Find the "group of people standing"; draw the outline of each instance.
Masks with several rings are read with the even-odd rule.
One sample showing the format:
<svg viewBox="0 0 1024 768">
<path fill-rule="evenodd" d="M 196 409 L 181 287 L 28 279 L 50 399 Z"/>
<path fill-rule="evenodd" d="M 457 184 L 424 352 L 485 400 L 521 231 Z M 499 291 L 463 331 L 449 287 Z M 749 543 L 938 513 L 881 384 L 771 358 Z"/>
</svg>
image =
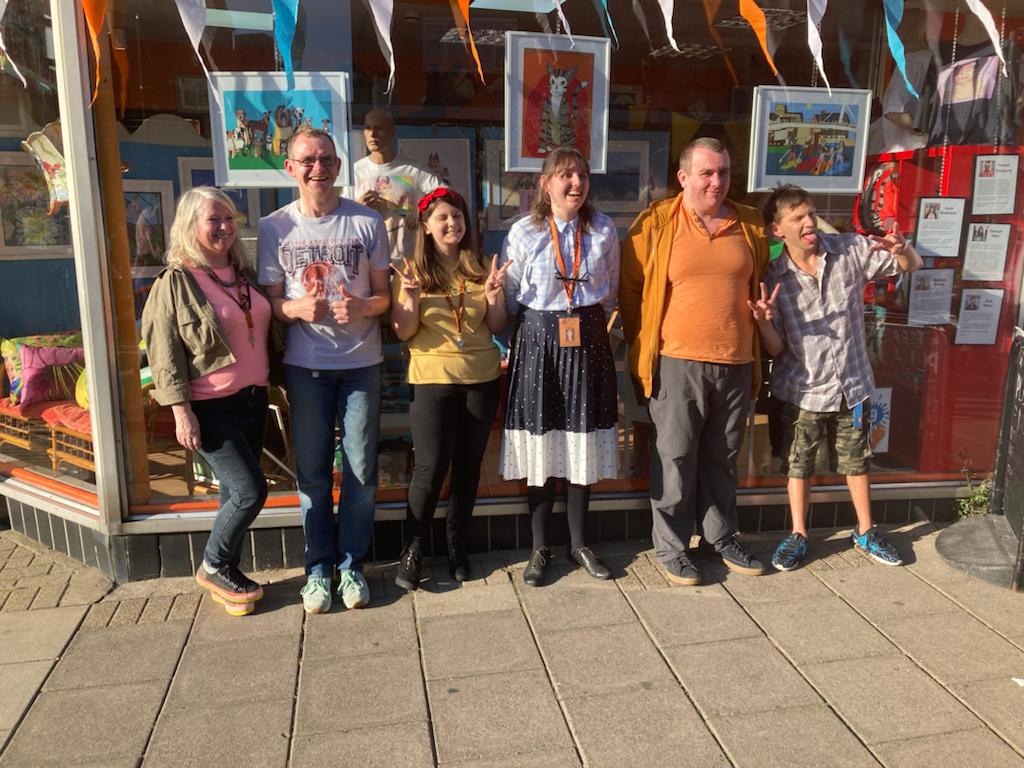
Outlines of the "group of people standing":
<svg viewBox="0 0 1024 768">
<path fill-rule="evenodd" d="M 568 556 L 596 579 L 612 575 L 584 539 L 591 484 L 618 475 L 617 391 L 608 325 L 614 308 L 621 310 L 632 376 L 648 400 L 656 439 L 650 488 L 656 556 L 671 582 L 696 585 L 701 577 L 687 550 L 696 526 L 731 570 L 754 575 L 765 570 L 736 537 L 736 465 L 762 343 L 788 373 L 799 436 L 793 439 L 791 482 L 794 529 L 776 552 L 776 567 L 795 568 L 806 549 L 806 482 L 819 442 L 835 433 L 833 421 L 847 419 L 840 470 L 850 475 L 861 545 L 874 556 L 888 545 L 870 524 L 865 442 L 855 462 L 854 414 L 871 392 L 870 372 L 848 348 L 858 343 L 864 356 L 863 323 L 855 324 L 857 288 L 873 277 L 919 266 L 916 254 L 896 232 L 869 242 L 857 236 L 824 243 L 818 239 L 810 197 L 776 192 L 768 227 L 786 242 L 790 267 L 769 273 L 765 221 L 757 211 L 727 199 L 730 159 L 717 139 L 694 140 L 680 157 L 680 195 L 654 204 L 634 222 L 621 248 L 614 222 L 589 204 L 589 166 L 576 149 L 555 149 L 543 162 L 536 203 L 508 234 L 500 258 L 481 253 L 464 198 L 451 187 L 424 184 L 406 197 L 415 208 L 397 237 L 379 213 L 379 189 L 361 193 L 362 204 L 340 196 L 334 187 L 341 164 L 330 134 L 304 127 L 293 137 L 284 168 L 298 183 L 299 199 L 260 220 L 257 273 L 247 272 L 239 249 L 231 199 L 212 187 L 192 189 L 180 199 L 164 273 L 157 279 L 142 318 L 158 403 L 172 406 L 179 443 L 205 456 L 220 480 L 220 504 L 196 580 L 233 615 L 251 613 L 263 590 L 239 569 L 242 538 L 264 503 L 268 488 L 259 468 L 269 372 L 267 343 L 272 316 L 287 326 L 283 380 L 289 403 L 305 541 L 306 579 L 301 596 L 307 613 L 325 613 L 337 596 L 348 609 L 366 606 L 371 596 L 361 569 L 372 539 L 381 387 L 381 315 L 409 349 L 410 423 L 416 460 L 408 493 L 407 539 L 395 581 L 406 590 L 418 588 L 423 550 L 444 481 L 450 474 L 447 525 L 448 565 L 455 581 L 470 578 L 465 534 L 476 500 L 482 459 L 500 399 L 501 357 L 492 337 L 512 322 L 501 473 L 505 479 L 526 479 L 533 543 L 523 580 L 530 587 L 543 584 L 552 555 L 547 532 L 559 480 L 564 486 L 569 536 Z M 380 169 L 394 163 L 392 122 L 367 118 L 368 163 Z M 336 429 L 341 429 L 342 480 L 337 515 L 332 498 Z M 840 302 L 835 313 L 813 316 L 809 300 Z M 820 345 L 821 323 L 833 346 L 811 352 L 801 347 L 809 339 Z M 848 326 L 834 325 L 840 309 Z M 412 229 L 411 253 L 403 244 Z"/>
</svg>

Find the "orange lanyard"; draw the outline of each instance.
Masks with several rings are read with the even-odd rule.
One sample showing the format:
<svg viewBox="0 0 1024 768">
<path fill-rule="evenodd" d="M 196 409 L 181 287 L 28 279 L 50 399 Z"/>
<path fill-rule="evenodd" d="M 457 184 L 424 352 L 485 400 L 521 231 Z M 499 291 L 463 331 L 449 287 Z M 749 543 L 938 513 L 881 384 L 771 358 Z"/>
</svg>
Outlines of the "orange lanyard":
<svg viewBox="0 0 1024 768">
<path fill-rule="evenodd" d="M 559 235 L 553 216 L 549 220 L 556 263 L 562 276 L 561 278 L 567 299 L 568 311 L 572 312 L 572 300 L 578 280 L 581 263 L 581 228 L 577 222 L 574 241 L 573 270 L 571 277 L 568 277 L 565 262 L 561 252 Z"/>
<path fill-rule="evenodd" d="M 464 342 L 462 332 L 462 319 L 464 311 L 465 284 L 465 280 L 460 280 L 459 285 L 459 304 L 457 310 L 447 292 L 444 297 L 452 313 L 456 328 L 456 343 L 460 350 L 464 348 Z"/>
</svg>

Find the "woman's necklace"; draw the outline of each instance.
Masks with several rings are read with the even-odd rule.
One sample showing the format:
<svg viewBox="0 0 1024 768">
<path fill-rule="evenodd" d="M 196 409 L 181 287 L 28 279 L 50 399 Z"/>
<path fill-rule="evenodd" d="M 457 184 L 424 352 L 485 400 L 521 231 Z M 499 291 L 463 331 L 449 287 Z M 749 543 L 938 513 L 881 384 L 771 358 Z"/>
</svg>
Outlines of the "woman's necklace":
<svg viewBox="0 0 1024 768">
<path fill-rule="evenodd" d="M 255 347 L 254 325 L 251 310 L 251 287 L 246 279 L 237 268 L 232 264 L 234 279 L 229 282 L 221 279 L 214 270 L 207 266 L 202 267 L 205 274 L 219 286 L 223 291 L 239 308 L 243 312 L 248 332 L 248 340 L 251 348 Z M 237 298 L 229 289 L 238 285 Z"/>
<path fill-rule="evenodd" d="M 450 296 L 450 289 L 444 293 L 444 297 L 452 314 L 456 328 L 456 336 L 455 341 L 456 345 L 460 351 L 465 351 L 465 346 L 462 331 L 462 320 L 465 307 L 465 280 L 459 280 L 459 301 L 457 309 Z"/>
</svg>

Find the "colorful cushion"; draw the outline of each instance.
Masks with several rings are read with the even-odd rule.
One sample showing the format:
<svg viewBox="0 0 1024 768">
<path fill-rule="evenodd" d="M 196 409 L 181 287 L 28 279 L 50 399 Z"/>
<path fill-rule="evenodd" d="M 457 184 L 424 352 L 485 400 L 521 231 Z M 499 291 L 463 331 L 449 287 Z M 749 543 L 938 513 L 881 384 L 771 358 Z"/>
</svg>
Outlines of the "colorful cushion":
<svg viewBox="0 0 1024 768">
<path fill-rule="evenodd" d="M 0 354 L 3 358 L 7 379 L 8 392 L 13 402 L 17 402 L 19 398 L 21 389 L 21 365 L 19 349 L 24 346 L 39 347 L 79 347 L 83 346 L 82 335 L 80 331 L 52 334 L 45 334 L 5 339 L 0 339 Z"/>
<path fill-rule="evenodd" d="M 59 424 L 73 431 L 87 434 L 91 434 L 91 420 L 89 411 L 73 403 L 60 403 L 49 407 L 41 413 L 43 420 L 51 424 Z"/>
<path fill-rule="evenodd" d="M 36 402 L 73 399 L 76 382 L 84 368 L 84 350 L 80 347 L 39 347 L 19 345 L 21 372 L 19 402 L 23 409 Z"/>
<path fill-rule="evenodd" d="M 89 409 L 87 370 L 83 369 L 76 383 L 74 394 L 74 398 L 76 402 L 82 409 Z"/>
</svg>

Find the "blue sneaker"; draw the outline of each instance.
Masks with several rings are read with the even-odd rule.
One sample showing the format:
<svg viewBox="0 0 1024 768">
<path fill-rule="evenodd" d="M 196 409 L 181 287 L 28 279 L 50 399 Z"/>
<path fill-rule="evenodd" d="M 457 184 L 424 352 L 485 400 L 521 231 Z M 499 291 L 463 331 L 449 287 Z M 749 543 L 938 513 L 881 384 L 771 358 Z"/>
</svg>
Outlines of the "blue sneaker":
<svg viewBox="0 0 1024 768">
<path fill-rule="evenodd" d="M 903 562 L 894 546 L 886 540 L 876 527 L 872 527 L 865 534 L 858 534 L 856 527 L 852 533 L 852 540 L 855 548 L 877 562 L 888 566 L 901 566 Z"/>
<path fill-rule="evenodd" d="M 793 532 L 782 540 L 775 551 L 771 562 L 774 568 L 780 571 L 790 571 L 796 569 L 802 564 L 807 552 L 807 540 L 802 534 Z"/>
</svg>

